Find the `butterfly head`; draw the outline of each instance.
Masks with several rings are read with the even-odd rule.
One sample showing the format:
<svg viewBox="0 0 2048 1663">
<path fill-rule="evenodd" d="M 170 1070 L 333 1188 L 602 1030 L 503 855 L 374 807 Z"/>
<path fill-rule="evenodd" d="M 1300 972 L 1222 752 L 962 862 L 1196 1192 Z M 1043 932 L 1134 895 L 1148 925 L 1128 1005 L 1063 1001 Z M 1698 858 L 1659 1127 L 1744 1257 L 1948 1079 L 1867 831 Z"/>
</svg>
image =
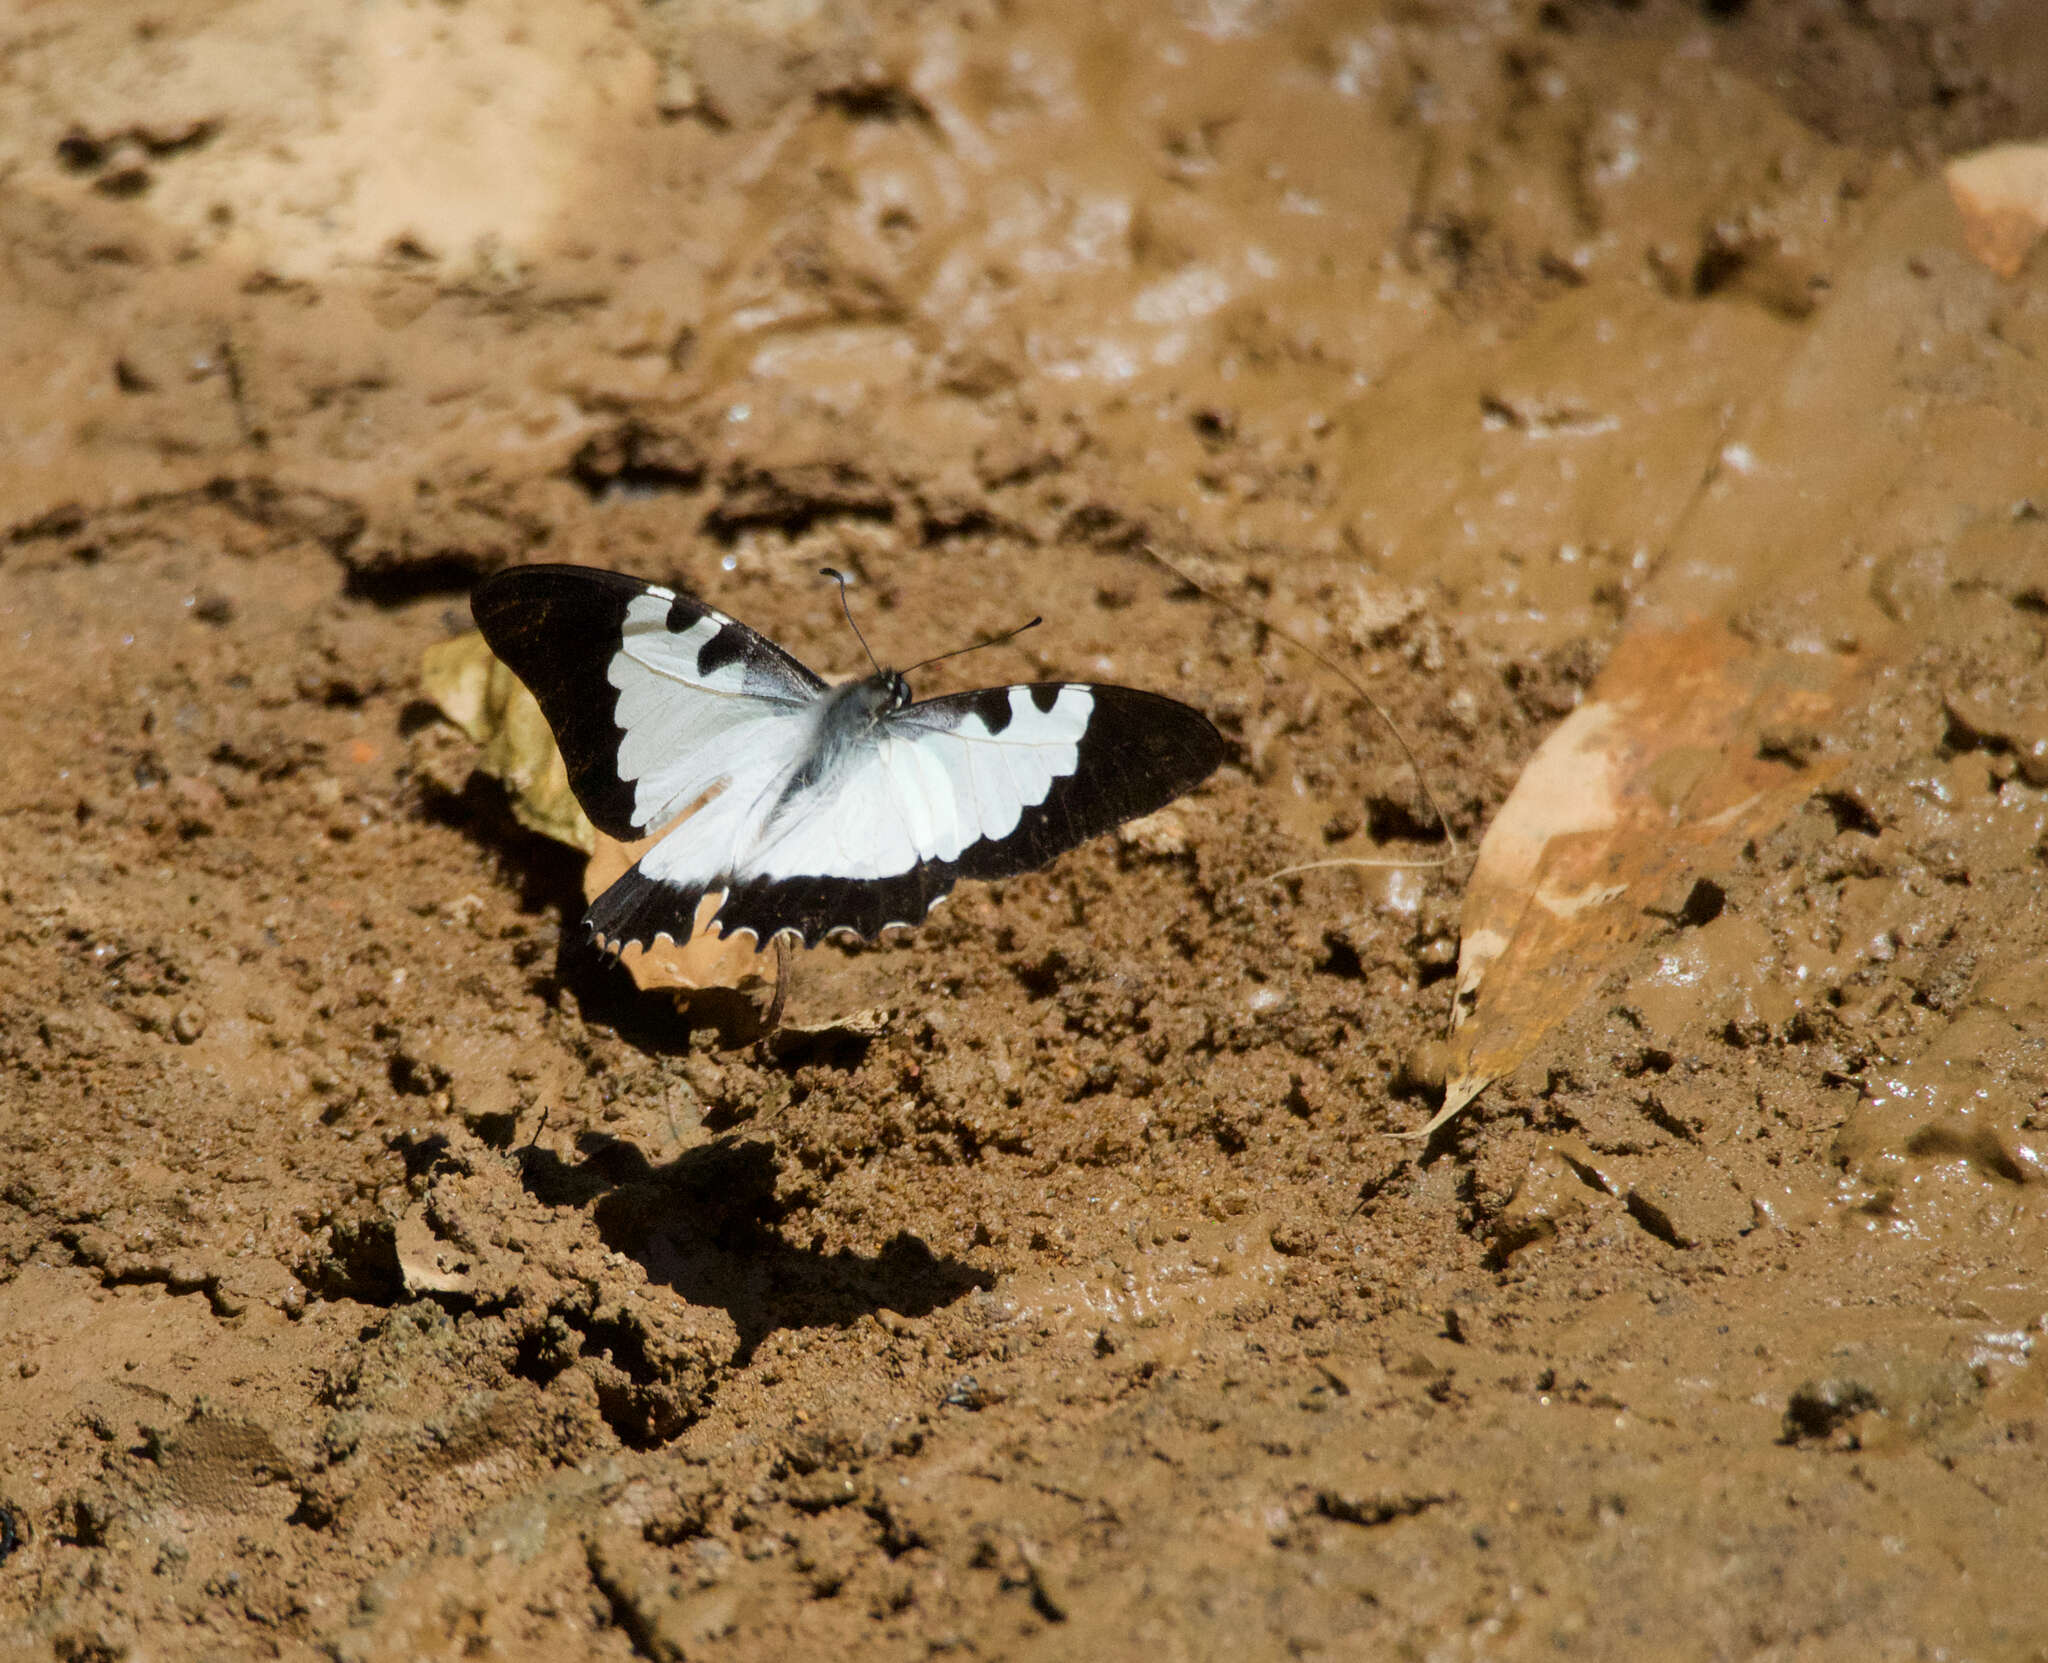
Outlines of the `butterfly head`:
<svg viewBox="0 0 2048 1663">
<path fill-rule="evenodd" d="M 865 731 L 911 702 L 911 691 L 906 678 L 898 672 L 878 670 L 872 675 L 838 684 L 826 697 L 823 707 L 826 733 L 849 737 Z"/>
</svg>

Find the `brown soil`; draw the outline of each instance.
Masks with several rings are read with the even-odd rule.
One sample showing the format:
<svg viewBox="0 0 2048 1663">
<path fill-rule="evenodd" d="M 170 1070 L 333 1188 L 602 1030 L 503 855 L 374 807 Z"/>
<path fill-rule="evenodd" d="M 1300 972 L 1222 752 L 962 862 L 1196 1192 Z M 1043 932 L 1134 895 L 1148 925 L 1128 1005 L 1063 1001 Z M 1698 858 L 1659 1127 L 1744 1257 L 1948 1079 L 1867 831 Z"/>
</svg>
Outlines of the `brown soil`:
<svg viewBox="0 0 2048 1663">
<path fill-rule="evenodd" d="M 2048 807 L 2048 278 L 1997 280 L 1968 261 L 1933 174 L 1946 153 L 2048 129 L 2048 48 L 2033 1 L 998 5 L 44 0 L 0 21 L 0 658 L 6 798 L 0 953 L 0 1657 L 615 1657 L 2048 1656 L 2039 1569 L 2048 1522 L 2048 973 L 2040 885 Z M 1030 671 L 1132 681 L 1196 701 L 1228 731 L 1234 761 L 1165 820 L 950 903 L 904 939 L 806 956 L 785 1038 L 758 1048 L 734 1002 L 677 1017 L 580 948 L 577 856 L 521 832 L 417 682 L 478 574 L 533 556 L 687 581 L 828 671 L 858 667 L 820 563 L 852 570 L 876 650 L 901 663 L 1045 612 L 1048 626 L 923 688 Z M 1821 792 L 1660 925 L 1623 973 L 1427 1148 L 1393 1139 L 1435 1104 L 1463 868 L 1271 877 L 1301 860 L 1443 849 L 1400 756 L 1344 686 L 1146 560 L 1148 539 L 1367 680 L 1414 741 L 1468 845 L 1639 610 L 1706 593 L 1751 636 L 1903 630 L 1836 730 L 1786 740 L 1840 762 Z"/>
</svg>

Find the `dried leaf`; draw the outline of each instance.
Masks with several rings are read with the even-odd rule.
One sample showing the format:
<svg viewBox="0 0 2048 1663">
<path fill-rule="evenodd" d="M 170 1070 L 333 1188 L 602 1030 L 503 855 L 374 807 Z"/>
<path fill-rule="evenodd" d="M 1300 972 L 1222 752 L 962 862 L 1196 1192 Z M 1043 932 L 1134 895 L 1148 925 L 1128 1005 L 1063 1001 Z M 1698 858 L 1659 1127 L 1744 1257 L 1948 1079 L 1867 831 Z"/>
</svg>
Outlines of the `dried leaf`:
<svg viewBox="0 0 2048 1663">
<path fill-rule="evenodd" d="M 515 819 L 533 831 L 590 853 L 598 835 L 574 799 L 557 746 L 536 701 L 512 672 L 492 655 L 480 632 L 472 631 L 428 648 L 422 657 L 422 688 L 442 712 L 482 749 L 479 766 L 506 785 Z"/>
<path fill-rule="evenodd" d="M 726 939 L 712 919 L 724 898 L 722 892 L 706 896 L 700 904 L 689 942 L 682 944 L 662 940 L 649 947 L 629 946 L 619 953 L 619 961 L 643 991 L 670 989 L 679 991 L 735 986 L 766 973 L 761 949 L 749 934 Z M 582 882 L 586 901 L 593 901 L 658 841 L 657 836 L 625 844 L 593 830 L 594 845 Z"/>
<path fill-rule="evenodd" d="M 583 884 L 586 901 L 594 900 L 658 839 L 651 837 L 628 845 L 595 830 L 576 803 L 553 735 L 535 700 L 513 673 L 492 655 L 480 632 L 473 631 L 428 648 L 422 660 L 422 687 L 439 709 L 482 749 L 478 766 L 506 785 L 514 816 L 527 828 L 589 854 Z M 765 974 L 761 952 L 749 936 L 727 939 L 708 922 L 723 896 L 711 896 L 701 905 L 691 939 L 683 944 L 664 941 L 647 948 L 628 947 L 619 958 L 642 991 L 681 991 L 734 986 Z"/>
<path fill-rule="evenodd" d="M 1555 1028 L 1685 896 L 1689 882 L 1718 872 L 1835 772 L 1826 741 L 1881 668 L 1911 647 L 1915 618 L 1987 561 L 1965 550 L 2011 526 L 2014 466 L 2048 469 L 2036 364 L 2024 354 L 1986 354 L 1981 342 L 1998 327 L 1999 298 L 1989 281 L 1924 282 L 1916 273 L 1957 265 L 1955 209 L 1938 181 L 1897 198 L 1836 277 L 1835 295 L 1802 336 L 1779 381 L 1733 422 L 1626 633 L 1586 702 L 1542 745 L 1484 839 L 1467 897 L 1444 1108 L 1418 1136 L 1434 1131 Z M 2010 744 L 2031 750 L 2032 732 L 2015 725 Z M 1999 577 L 1996 560 L 1973 581 Z"/>
<path fill-rule="evenodd" d="M 1657 920 L 1650 908 L 1725 866 L 1744 842 L 1768 829 L 1825 781 L 1839 763 L 1793 761 L 1765 742 L 1767 734 L 1824 727 L 1836 712 L 1841 691 L 1857 678 L 1854 656 L 1795 655 L 1762 650 L 1715 623 L 1702 621 L 1679 631 L 1639 630 L 1624 638 L 1590 698 L 1555 730 L 1529 762 L 1482 845 L 1466 896 L 1445 1106 L 1424 1132 L 1443 1124 L 1572 1012 Z"/>
</svg>

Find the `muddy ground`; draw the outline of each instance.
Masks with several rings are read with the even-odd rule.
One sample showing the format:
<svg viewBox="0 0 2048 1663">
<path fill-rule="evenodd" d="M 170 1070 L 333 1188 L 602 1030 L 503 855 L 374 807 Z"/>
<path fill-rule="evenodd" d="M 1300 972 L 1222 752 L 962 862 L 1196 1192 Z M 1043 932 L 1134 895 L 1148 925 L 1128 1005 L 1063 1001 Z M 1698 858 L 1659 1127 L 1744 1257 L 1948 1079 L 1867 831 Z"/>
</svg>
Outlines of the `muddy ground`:
<svg viewBox="0 0 2048 1663">
<path fill-rule="evenodd" d="M 2048 918 L 2038 900 L 2048 808 L 2048 277 L 1996 278 L 1968 258 L 1937 176 L 1945 156 L 2048 129 L 2048 43 L 2031 0 L 1002 5 L 43 0 L 0 19 L 0 848 L 0 1657 L 1588 1657 L 2046 1657 Z M 1030 674 L 1125 680 L 1193 700 L 1227 731 L 1232 761 L 1167 817 L 1000 886 L 967 886 L 913 935 L 804 955 L 785 1037 L 758 1046 L 738 996 L 676 1012 L 582 949 L 578 856 L 521 830 L 418 682 L 478 575 L 526 558 L 585 560 L 692 585 L 832 674 L 861 666 L 818 565 L 845 567 L 878 653 L 903 663 L 1044 612 L 1044 628 L 921 685 Z M 1413 742 L 1467 851 L 1639 614 L 1685 607 L 1871 662 L 1832 724 L 1773 742 L 1827 782 L 1666 914 L 1591 1000 L 1427 1146 L 1397 1140 L 1437 1103 L 1465 864 L 1272 875 L 1305 860 L 1450 852 L 1398 750 L 1343 682 L 1151 563 L 1148 543 L 1369 685 Z"/>
</svg>

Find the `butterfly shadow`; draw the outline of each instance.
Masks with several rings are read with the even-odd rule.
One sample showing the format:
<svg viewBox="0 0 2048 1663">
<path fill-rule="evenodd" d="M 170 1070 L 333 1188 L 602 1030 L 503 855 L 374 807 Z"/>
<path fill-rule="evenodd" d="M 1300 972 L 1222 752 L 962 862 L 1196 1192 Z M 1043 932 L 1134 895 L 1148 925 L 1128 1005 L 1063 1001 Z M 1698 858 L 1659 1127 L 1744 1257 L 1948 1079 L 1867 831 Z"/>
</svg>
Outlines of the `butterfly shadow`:
<svg viewBox="0 0 2048 1663">
<path fill-rule="evenodd" d="M 776 1196 L 779 1163 L 767 1142 L 726 1140 L 690 1150 L 659 1166 L 630 1142 L 592 1132 L 578 1139 L 575 1160 L 533 1145 L 519 1154 L 524 1186 L 536 1199 L 550 1206 L 585 1206 L 606 1246 L 639 1262 L 650 1281 L 672 1289 L 691 1304 L 724 1308 L 740 1336 L 731 1365 L 745 1366 L 764 1337 L 780 1329 L 842 1327 L 882 1310 L 920 1317 L 994 1284 L 991 1273 L 934 1251 L 920 1238 L 902 1231 L 873 1255 L 793 1246 L 772 1228 L 788 1207 Z"/>
<path fill-rule="evenodd" d="M 614 956 L 598 948 L 580 923 L 580 910 L 571 910 L 557 949 L 554 974 L 556 986 L 574 995 L 582 1020 L 611 1029 L 624 1043 L 650 1056 L 680 1055 L 690 1050 L 697 1035 L 709 1035 L 716 1051 L 737 1050 L 770 1036 L 760 998 L 732 988 L 714 987 L 690 991 L 684 999 L 642 990 Z"/>
<path fill-rule="evenodd" d="M 516 889 L 521 910 L 528 913 L 556 912 L 568 919 L 580 918 L 583 905 L 580 880 L 587 857 L 579 851 L 522 825 L 515 816 L 503 785 L 474 769 L 458 791 L 429 786 L 421 791 L 419 812 L 425 819 L 458 832 L 489 852 Z"/>
<path fill-rule="evenodd" d="M 686 1005 L 641 991 L 614 957 L 595 947 L 581 921 L 586 906 L 581 885 L 586 856 L 518 823 L 502 785 L 476 770 L 459 791 L 434 790 L 425 795 L 421 811 L 433 821 L 459 831 L 492 854 L 517 891 L 520 909 L 530 914 L 553 914 L 563 921 L 551 954 L 538 941 L 523 943 L 511 955 L 527 971 L 534 990 L 552 1003 L 569 994 L 584 1019 L 612 1029 L 627 1043 L 651 1055 L 678 1054 L 690 1048 L 693 1035 L 710 1033 L 718 1050 L 738 1049 L 766 1036 L 760 1000 L 734 990 L 715 988 L 693 994 Z"/>
</svg>

